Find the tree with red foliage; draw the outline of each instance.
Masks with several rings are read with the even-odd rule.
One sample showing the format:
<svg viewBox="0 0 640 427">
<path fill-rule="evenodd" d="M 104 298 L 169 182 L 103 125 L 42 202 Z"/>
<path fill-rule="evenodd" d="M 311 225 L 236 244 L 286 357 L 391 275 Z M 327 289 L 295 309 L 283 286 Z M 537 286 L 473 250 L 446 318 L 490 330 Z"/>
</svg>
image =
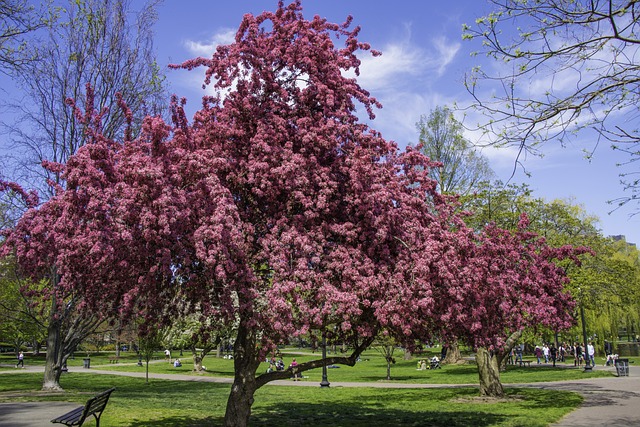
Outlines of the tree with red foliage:
<svg viewBox="0 0 640 427">
<path fill-rule="evenodd" d="M 404 152 L 356 119 L 356 101 L 372 115 L 378 101 L 345 74 L 352 69 L 358 75 L 357 51 L 369 51 L 369 45 L 357 41 L 358 28 L 349 31 L 350 21 L 338 26 L 316 16 L 311 22 L 303 18 L 299 1 L 258 16 L 245 15 L 232 45 L 218 47 L 211 59 L 199 58 L 181 65 L 185 68 L 207 67 L 205 84 L 212 84 L 219 96 L 205 98 L 191 125 L 186 122 L 181 102 L 173 102 L 174 123 L 171 127 L 158 118 L 147 117 L 136 140 L 113 141 L 102 136 L 94 111 L 82 116 L 91 141 L 64 165 L 65 188 L 40 208 L 27 212 L 7 241 L 23 269 L 35 275 L 54 265 L 59 288 L 83 294 L 83 309 L 147 319 L 147 326 L 185 312 L 201 312 L 203 317 L 237 325 L 234 349 L 235 376 L 227 405 L 224 425 L 247 426 L 256 389 L 269 382 L 327 364 L 353 365 L 382 329 L 407 344 L 441 331 L 451 323 L 460 331 L 467 322 L 446 315 L 446 301 L 460 301 L 460 312 L 479 305 L 471 300 L 475 281 L 491 289 L 490 274 L 518 262 L 530 252 L 513 247 L 507 254 L 513 256 L 491 270 L 475 235 L 455 213 L 455 200 L 438 194 L 428 171 L 435 164 L 411 147 Z M 328 330 L 352 346 L 352 354 L 305 362 L 290 370 L 258 374 L 257 369 L 267 354 L 291 337 Z M 472 318 L 474 329 L 485 341 L 494 331 L 483 333 Z M 505 286 L 496 287 L 496 302 L 504 298 Z M 345 38 L 344 49 L 334 48 L 334 39 Z"/>
<path fill-rule="evenodd" d="M 467 236 L 452 251 L 451 259 L 439 265 L 440 275 L 447 280 L 440 286 L 433 286 L 433 296 L 436 305 L 433 310 L 436 315 L 432 320 L 440 325 L 441 335 L 447 341 L 462 340 L 476 351 L 481 395 L 499 397 L 504 394 L 500 378 L 500 369 L 504 359 L 521 336 L 525 328 L 548 326 L 558 330 L 568 329 L 573 324 L 574 300 L 565 288 L 568 278 L 562 264 L 571 263 L 580 264 L 579 255 L 590 252 L 587 248 L 567 246 L 556 248 L 548 246 L 546 240 L 527 230 L 529 223 L 527 216 L 522 215 L 517 231 L 513 232 L 490 225 L 484 228 L 481 233 Z"/>
</svg>

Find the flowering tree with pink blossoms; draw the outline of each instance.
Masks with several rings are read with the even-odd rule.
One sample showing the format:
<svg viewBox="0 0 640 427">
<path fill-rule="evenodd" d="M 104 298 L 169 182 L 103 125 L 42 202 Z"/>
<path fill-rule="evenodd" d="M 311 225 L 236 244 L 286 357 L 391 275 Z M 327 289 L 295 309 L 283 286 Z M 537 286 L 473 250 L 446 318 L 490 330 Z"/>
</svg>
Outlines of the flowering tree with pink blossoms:
<svg viewBox="0 0 640 427">
<path fill-rule="evenodd" d="M 350 344 L 351 354 L 298 364 L 296 372 L 331 364 L 353 365 L 381 330 L 406 343 L 443 332 L 450 323 L 458 337 L 479 335 L 478 345 L 500 344 L 496 339 L 505 329 L 483 331 L 492 307 L 465 320 L 460 315 L 484 303 L 499 304 L 511 295 L 505 285 L 527 279 L 533 293 L 538 286 L 532 274 L 510 275 L 537 251 L 520 248 L 525 241 L 496 236 L 495 251 L 489 251 L 493 234 L 477 235 L 455 213 L 455 201 L 436 192 L 436 183 L 427 176 L 433 164 L 414 148 L 401 153 L 396 146 L 357 120 L 356 102 L 371 115 L 378 103 L 346 73 L 359 70 L 357 52 L 371 49 L 357 40 L 358 28 L 350 29 L 350 19 L 340 26 L 317 17 L 309 21 L 303 18 L 299 1 L 285 7 L 281 1 L 276 11 L 244 17 L 233 44 L 219 47 L 210 59 L 200 58 L 181 64 L 185 68 L 206 67 L 206 82 L 219 95 L 205 98 L 191 125 L 186 119 L 180 102 L 173 100 L 173 125 L 151 116 L 144 121 L 139 137 L 116 142 L 101 135 L 99 116 L 93 111 L 75 112 L 86 128 L 89 142 L 62 167 L 67 186 L 43 206 L 30 208 L 6 241 L 24 270 L 35 276 L 43 275 L 54 266 L 58 288 L 84 295 L 81 308 L 127 319 L 146 319 L 148 326 L 183 313 L 201 313 L 203 318 L 237 326 L 234 348 L 235 377 L 227 404 L 225 425 L 247 426 L 255 391 L 269 381 L 291 377 L 293 371 L 257 373 L 264 356 L 291 337 L 329 331 Z M 501 256 L 503 252 L 512 257 L 492 264 L 486 255 Z M 344 38 L 344 48 L 337 49 L 333 42 Z M 455 303 L 456 315 L 447 307 Z M 551 296 L 542 303 L 555 303 Z M 505 279 L 491 279 L 494 273 Z"/>
<path fill-rule="evenodd" d="M 432 330 L 440 326 L 440 335 L 447 341 L 462 340 L 476 351 L 481 395 L 499 397 L 503 395 L 503 388 L 500 382 L 500 369 L 505 358 L 526 328 L 549 326 L 557 330 L 567 329 L 572 326 L 575 302 L 565 288 L 568 281 L 565 268 L 568 264 L 580 264 L 579 256 L 589 252 L 589 248 L 566 246 L 555 248 L 548 246 L 545 240 L 534 233 L 526 231 L 529 224 L 527 216 L 523 214 L 516 232 L 489 225 L 479 233 L 462 240 L 453 250 L 458 252 L 451 255 L 452 260 L 439 264 L 441 276 L 446 278 L 442 286 L 432 286 L 435 304 Z"/>
</svg>

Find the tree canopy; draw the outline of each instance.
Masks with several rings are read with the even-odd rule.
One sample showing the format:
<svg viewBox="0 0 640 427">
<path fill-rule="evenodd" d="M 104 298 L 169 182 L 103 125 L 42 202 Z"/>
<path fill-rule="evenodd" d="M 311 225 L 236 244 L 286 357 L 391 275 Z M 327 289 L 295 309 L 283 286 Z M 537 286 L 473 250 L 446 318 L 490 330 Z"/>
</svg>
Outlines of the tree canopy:
<svg viewBox="0 0 640 427">
<path fill-rule="evenodd" d="M 434 108 L 428 116 L 422 115 L 416 126 L 419 132 L 419 142 L 422 152 L 432 160 L 442 164 L 431 171 L 432 176 L 438 183 L 438 190 L 445 194 L 459 194 L 464 195 L 470 193 L 483 181 L 491 180 L 493 173 L 487 160 L 463 135 L 463 125 L 456 120 L 451 110 L 447 106 Z"/>
</svg>

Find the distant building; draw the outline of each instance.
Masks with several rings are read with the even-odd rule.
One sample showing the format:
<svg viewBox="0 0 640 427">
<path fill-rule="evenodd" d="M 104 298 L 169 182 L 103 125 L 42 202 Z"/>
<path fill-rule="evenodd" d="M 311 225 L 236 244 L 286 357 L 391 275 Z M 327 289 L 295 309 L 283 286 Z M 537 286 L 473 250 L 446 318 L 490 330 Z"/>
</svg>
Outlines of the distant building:
<svg viewBox="0 0 640 427">
<path fill-rule="evenodd" d="M 613 235 L 609 237 L 616 241 L 624 241 L 630 246 L 636 248 L 636 244 L 635 243 L 627 242 L 625 235 Z"/>
</svg>

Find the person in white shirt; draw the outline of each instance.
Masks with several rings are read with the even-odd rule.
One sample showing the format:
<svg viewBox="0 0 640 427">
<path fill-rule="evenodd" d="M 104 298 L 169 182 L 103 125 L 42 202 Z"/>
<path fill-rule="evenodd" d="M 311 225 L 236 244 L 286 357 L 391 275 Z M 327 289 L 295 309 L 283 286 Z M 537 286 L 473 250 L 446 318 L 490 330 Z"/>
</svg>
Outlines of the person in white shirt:
<svg viewBox="0 0 640 427">
<path fill-rule="evenodd" d="M 591 366 L 595 366 L 595 350 L 592 342 L 589 342 L 587 346 L 587 352 L 591 365 Z"/>
</svg>

